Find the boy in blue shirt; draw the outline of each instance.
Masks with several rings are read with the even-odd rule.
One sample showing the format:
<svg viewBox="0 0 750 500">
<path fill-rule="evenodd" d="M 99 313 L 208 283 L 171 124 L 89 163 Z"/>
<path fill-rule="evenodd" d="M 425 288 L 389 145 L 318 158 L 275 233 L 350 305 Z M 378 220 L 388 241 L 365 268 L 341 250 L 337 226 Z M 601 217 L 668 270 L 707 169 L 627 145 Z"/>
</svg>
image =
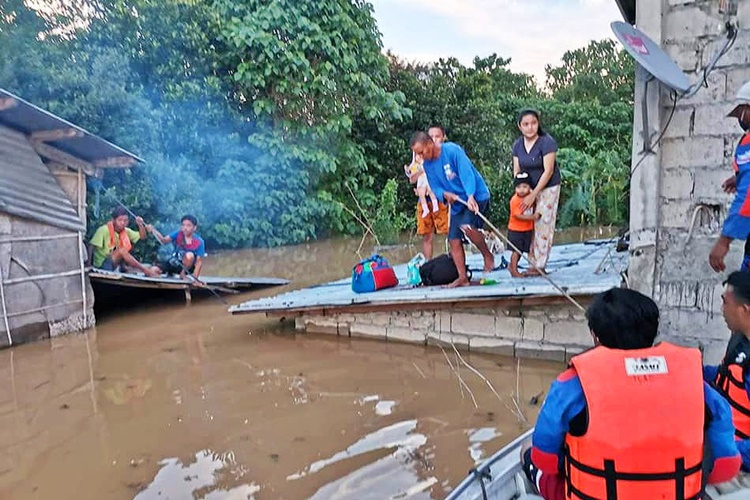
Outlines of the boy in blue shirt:
<svg viewBox="0 0 750 500">
<path fill-rule="evenodd" d="M 166 236 L 162 235 L 159 231 L 152 227 L 149 227 L 153 233 L 162 244 L 168 244 L 173 243 L 175 249 L 174 254 L 164 265 L 164 272 L 168 274 L 179 274 L 182 280 L 186 278 L 186 272 L 189 272 L 196 278 L 200 276 L 202 265 L 202 259 L 206 254 L 204 241 L 196 232 L 198 225 L 196 217 L 192 215 L 184 215 L 181 220 L 181 229 Z"/>
<path fill-rule="evenodd" d="M 470 284 L 466 272 L 466 259 L 462 239 L 463 234 L 478 248 L 484 259 L 484 272 L 492 271 L 494 267 L 494 258 L 488 247 L 482 234 L 477 230 L 483 227 L 483 221 L 477 214 L 488 214 L 490 193 L 484 180 L 461 147 L 451 142 L 436 144 L 426 132 L 417 132 L 412 137 L 411 148 L 415 155 L 423 161 L 423 167 L 429 183 L 438 200 L 444 200 L 451 204 L 449 231 L 448 236 L 452 257 L 458 271 L 458 278 L 449 287 L 464 286 Z M 468 206 L 461 203 L 457 200 L 464 200 Z"/>
</svg>

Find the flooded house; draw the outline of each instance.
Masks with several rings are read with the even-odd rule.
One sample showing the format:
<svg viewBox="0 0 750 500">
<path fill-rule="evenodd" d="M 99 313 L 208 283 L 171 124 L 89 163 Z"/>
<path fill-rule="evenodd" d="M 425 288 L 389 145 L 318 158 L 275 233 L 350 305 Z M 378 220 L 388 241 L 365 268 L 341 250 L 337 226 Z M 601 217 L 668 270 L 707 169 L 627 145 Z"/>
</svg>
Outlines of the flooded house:
<svg viewBox="0 0 750 500">
<path fill-rule="evenodd" d="M 729 336 L 721 312 L 722 282 L 728 273 L 716 274 L 709 265 L 708 256 L 720 232 L 733 196 L 722 191 L 721 183 L 733 175 L 732 160 L 734 149 L 742 134 L 736 119 L 727 118 L 737 91 L 750 77 L 750 2 L 697 0 L 691 1 L 669 1 L 618 0 L 627 21 L 649 36 L 686 75 L 691 85 L 701 85 L 695 95 L 682 97 L 642 70 L 636 73 L 630 211 L 630 250 L 629 275 L 631 286 L 657 300 L 662 316 L 661 326 L 665 337 L 682 343 L 704 346 L 710 362 L 717 362 Z M 742 242 L 734 242 L 726 264 L 728 272 L 739 268 L 742 257 Z"/>
<path fill-rule="evenodd" d="M 86 272 L 84 240 L 86 231 L 86 176 L 100 176 L 105 168 L 128 168 L 141 161 L 138 157 L 0 88 L 0 346 L 8 346 L 81 330 L 94 325 L 93 296 Z"/>
</svg>

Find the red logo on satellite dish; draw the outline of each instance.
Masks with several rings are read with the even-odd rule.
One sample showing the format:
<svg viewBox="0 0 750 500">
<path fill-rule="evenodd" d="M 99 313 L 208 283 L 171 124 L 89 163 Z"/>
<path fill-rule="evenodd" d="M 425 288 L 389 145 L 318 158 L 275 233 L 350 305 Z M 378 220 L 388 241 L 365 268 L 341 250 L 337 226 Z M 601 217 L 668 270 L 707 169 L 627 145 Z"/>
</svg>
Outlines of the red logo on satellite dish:
<svg viewBox="0 0 750 500">
<path fill-rule="evenodd" d="M 641 37 L 625 34 L 623 34 L 624 38 L 628 45 L 632 48 L 638 53 L 644 55 L 648 55 L 649 52 L 642 38 Z"/>
</svg>

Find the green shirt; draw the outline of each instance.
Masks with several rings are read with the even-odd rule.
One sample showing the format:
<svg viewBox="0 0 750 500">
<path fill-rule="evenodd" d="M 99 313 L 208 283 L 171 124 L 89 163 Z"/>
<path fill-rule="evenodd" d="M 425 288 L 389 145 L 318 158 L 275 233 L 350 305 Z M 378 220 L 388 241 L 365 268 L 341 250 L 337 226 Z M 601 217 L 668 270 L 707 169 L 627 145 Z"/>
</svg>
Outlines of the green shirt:
<svg viewBox="0 0 750 500">
<path fill-rule="evenodd" d="M 93 263 L 94 267 L 100 267 L 104 261 L 113 251 L 116 245 L 110 245 L 110 237 L 108 225 L 104 224 L 97 229 L 90 240 L 90 244 L 94 247 L 93 256 Z M 126 227 L 125 230 L 132 244 L 134 244 L 140 240 L 140 236 L 139 232 Z M 119 242 L 119 236 L 115 237 L 116 243 Z"/>
</svg>

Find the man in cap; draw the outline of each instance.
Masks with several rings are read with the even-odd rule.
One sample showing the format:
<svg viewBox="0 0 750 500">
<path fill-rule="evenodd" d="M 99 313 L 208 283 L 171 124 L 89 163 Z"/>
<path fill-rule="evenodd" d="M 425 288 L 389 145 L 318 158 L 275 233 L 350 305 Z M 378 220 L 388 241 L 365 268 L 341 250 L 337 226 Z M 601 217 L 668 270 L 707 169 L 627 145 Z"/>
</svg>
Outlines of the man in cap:
<svg viewBox="0 0 750 500">
<path fill-rule="evenodd" d="M 750 167 L 750 80 L 738 90 L 732 111 L 727 116 L 736 118 L 744 133 L 735 149 L 733 163 L 734 175 L 722 183 L 722 189 L 728 193 L 735 193 L 735 197 L 724 223 L 720 236 L 710 253 L 709 262 L 714 271 L 721 272 L 725 270 L 724 260 L 729 250 L 731 241 L 737 239 L 746 240 L 742 269 L 748 269 L 750 263 L 750 218 Z"/>
</svg>

